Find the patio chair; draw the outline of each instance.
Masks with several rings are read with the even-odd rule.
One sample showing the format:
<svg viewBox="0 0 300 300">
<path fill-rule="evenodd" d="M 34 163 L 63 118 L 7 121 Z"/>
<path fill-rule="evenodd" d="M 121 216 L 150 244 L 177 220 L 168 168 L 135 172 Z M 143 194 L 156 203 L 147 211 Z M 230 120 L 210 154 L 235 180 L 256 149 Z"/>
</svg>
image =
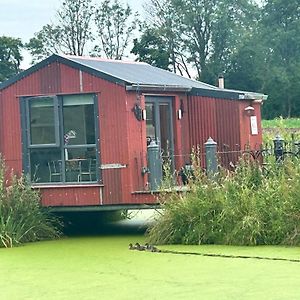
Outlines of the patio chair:
<svg viewBox="0 0 300 300">
<path fill-rule="evenodd" d="M 48 162 L 49 176 L 49 181 L 52 182 L 60 182 L 62 179 L 62 163 L 63 162 L 55 160 L 57 161 L 50 161 Z"/>
<path fill-rule="evenodd" d="M 78 182 L 87 181 L 95 181 L 96 179 L 96 159 L 85 159 L 87 160 L 83 160 L 79 161 L 79 167 Z"/>
</svg>

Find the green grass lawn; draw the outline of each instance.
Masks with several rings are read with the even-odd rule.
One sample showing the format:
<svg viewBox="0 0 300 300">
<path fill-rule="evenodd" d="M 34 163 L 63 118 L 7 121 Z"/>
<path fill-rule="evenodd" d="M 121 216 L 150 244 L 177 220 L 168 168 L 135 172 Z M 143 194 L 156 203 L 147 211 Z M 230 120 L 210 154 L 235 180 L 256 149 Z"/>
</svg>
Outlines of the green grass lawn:
<svg viewBox="0 0 300 300">
<path fill-rule="evenodd" d="M 262 120 L 263 136 L 263 142 L 266 144 L 273 144 L 273 141 L 277 135 L 278 135 L 286 141 L 288 142 L 293 141 L 300 141 L 300 118 L 290 118 L 286 119 L 280 118 L 275 118 L 277 119 L 269 120 Z"/>
<path fill-rule="evenodd" d="M 141 235 L 126 235 L 106 235 L 87 237 L 74 237 L 53 241 L 28 244 L 24 246 L 10 249 L 0 249 L 0 280 L 1 284 L 0 299 L 24 300 L 63 299 L 214 299 L 300 299 L 300 263 L 294 263 L 285 261 L 208 257 L 193 255 L 183 255 L 160 253 L 153 253 L 128 250 L 128 244 L 138 242 L 143 243 L 145 238 Z M 241 255 L 279 257 L 300 259 L 300 248 L 272 247 L 195 246 L 188 246 L 163 246 L 159 248 L 172 250 Z"/>
<path fill-rule="evenodd" d="M 262 127 L 265 128 L 300 128 L 300 118 L 290 118 L 286 119 L 280 118 L 275 118 L 277 119 L 267 120 L 262 120 Z"/>
</svg>

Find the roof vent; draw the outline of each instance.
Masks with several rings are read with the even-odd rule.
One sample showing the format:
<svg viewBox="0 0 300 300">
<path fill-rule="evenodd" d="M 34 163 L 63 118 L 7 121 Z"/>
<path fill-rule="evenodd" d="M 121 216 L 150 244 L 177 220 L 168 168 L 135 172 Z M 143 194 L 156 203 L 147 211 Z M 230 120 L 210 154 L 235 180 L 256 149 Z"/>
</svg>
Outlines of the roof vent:
<svg viewBox="0 0 300 300">
<path fill-rule="evenodd" d="M 223 74 L 219 74 L 218 79 L 218 87 L 222 89 L 224 89 L 224 75 Z"/>
</svg>

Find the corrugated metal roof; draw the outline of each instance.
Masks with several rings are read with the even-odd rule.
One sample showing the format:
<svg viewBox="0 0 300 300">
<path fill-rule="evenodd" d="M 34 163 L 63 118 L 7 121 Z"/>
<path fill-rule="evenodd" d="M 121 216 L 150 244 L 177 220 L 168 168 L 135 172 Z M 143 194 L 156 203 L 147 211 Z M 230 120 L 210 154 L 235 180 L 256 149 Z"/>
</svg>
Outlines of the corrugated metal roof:
<svg viewBox="0 0 300 300">
<path fill-rule="evenodd" d="M 129 84 L 146 85 L 173 86 L 180 87 L 193 88 L 212 89 L 218 89 L 214 86 L 197 81 L 186 78 L 173 73 L 150 65 L 145 63 L 139 62 L 132 62 L 113 60 L 105 60 L 103 59 L 82 57 L 66 56 L 66 58 L 91 68 L 98 71 L 119 79 L 124 81 Z"/>
<path fill-rule="evenodd" d="M 142 62 L 135 62 L 111 60 L 91 57 L 66 56 L 54 54 L 53 55 L 4 82 L 0 83 L 0 91 L 40 69 L 56 61 L 78 69 L 104 79 L 124 86 L 128 89 L 139 90 L 169 90 L 190 92 L 190 94 L 219 98 L 240 100 L 247 99 L 261 99 L 265 100 L 267 96 L 263 94 L 240 91 L 219 88 L 205 83 L 187 78 Z"/>
</svg>

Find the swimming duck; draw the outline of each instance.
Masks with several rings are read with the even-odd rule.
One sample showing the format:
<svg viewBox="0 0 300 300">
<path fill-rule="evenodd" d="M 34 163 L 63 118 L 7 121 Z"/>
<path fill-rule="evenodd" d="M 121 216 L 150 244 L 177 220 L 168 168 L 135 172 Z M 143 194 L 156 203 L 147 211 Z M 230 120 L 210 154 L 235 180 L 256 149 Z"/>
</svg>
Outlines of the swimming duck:
<svg viewBox="0 0 300 300">
<path fill-rule="evenodd" d="M 135 247 L 136 250 L 142 251 L 146 250 L 146 247 L 142 245 L 141 245 L 137 242 L 134 247 Z"/>
<path fill-rule="evenodd" d="M 147 242 L 145 245 L 146 250 L 152 252 L 161 252 L 161 250 L 160 250 L 156 247 L 153 245 L 149 245 Z"/>
</svg>

